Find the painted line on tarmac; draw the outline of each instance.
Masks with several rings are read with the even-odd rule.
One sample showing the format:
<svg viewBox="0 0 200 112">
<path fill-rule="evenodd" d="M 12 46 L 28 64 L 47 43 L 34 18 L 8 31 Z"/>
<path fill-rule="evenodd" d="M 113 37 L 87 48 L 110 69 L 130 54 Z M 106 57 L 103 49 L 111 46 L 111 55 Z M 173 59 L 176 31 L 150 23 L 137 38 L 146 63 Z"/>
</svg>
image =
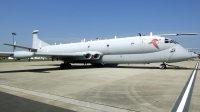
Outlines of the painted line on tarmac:
<svg viewBox="0 0 200 112">
<path fill-rule="evenodd" d="M 59 101 L 65 103 L 67 103 L 79 106 L 97 110 L 109 112 L 135 112 L 133 111 L 121 108 L 119 108 L 111 106 L 100 104 L 93 103 L 84 101 L 77 100 L 72 98 L 69 98 L 61 96 L 53 95 L 45 93 L 38 92 L 24 89 L 13 87 L 5 85 L 0 85 L 0 88 L 3 88 L 8 90 L 17 92 L 22 93 L 23 93 L 39 97 L 46 98 L 52 100 Z"/>
<path fill-rule="evenodd" d="M 192 73 L 183 89 L 179 97 L 174 106 L 172 110 L 172 112 L 184 112 L 182 111 L 187 112 L 189 109 L 191 99 L 194 86 L 197 72 L 198 71 L 199 61 L 197 61 L 196 65 Z"/>
</svg>

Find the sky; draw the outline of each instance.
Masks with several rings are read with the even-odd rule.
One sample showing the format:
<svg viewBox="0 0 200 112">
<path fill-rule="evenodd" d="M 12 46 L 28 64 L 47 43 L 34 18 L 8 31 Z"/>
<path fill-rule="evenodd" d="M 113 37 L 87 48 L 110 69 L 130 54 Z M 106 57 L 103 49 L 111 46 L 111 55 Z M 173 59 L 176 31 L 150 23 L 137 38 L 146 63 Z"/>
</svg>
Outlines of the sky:
<svg viewBox="0 0 200 112">
<path fill-rule="evenodd" d="M 149 35 L 150 31 L 154 34 L 191 33 L 198 33 L 199 35 L 195 36 L 188 36 L 168 37 L 180 43 L 185 48 L 200 48 L 200 4 L 200 0 L 33 0 L 0 0 L 0 52 L 11 52 L 13 48 L 8 46 L 4 46 L 3 43 L 13 43 L 13 37 L 11 33 L 14 32 L 17 34 L 14 38 L 18 45 L 30 47 L 32 46 L 32 31 L 36 30 L 40 30 L 38 37 L 42 40 L 50 44 L 61 43 L 79 42 L 84 39 L 89 40 L 99 38 L 101 39 L 118 37 L 119 38 L 133 36 L 137 36 L 139 32 L 143 35 Z M 194 51 L 200 54 L 200 50 Z"/>
</svg>

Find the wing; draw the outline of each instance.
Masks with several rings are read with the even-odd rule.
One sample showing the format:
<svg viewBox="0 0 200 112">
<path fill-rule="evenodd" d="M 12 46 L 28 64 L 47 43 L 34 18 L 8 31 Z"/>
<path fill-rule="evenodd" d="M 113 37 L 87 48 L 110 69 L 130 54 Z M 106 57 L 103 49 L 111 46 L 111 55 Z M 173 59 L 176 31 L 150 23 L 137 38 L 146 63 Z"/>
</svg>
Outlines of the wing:
<svg viewBox="0 0 200 112">
<path fill-rule="evenodd" d="M 188 35 L 198 35 L 198 33 L 183 33 L 181 34 L 160 34 L 157 36 L 175 36 Z"/>
<path fill-rule="evenodd" d="M 19 58 L 23 58 L 38 57 L 59 57 L 63 58 L 62 57 L 66 58 L 77 57 L 83 57 L 87 54 L 83 53 L 77 53 L 79 52 L 75 53 L 39 53 L 35 52 L 21 51 L 17 51 L 15 52 L 0 52 L 0 57 L 10 57 Z"/>
<path fill-rule="evenodd" d="M 95 51 L 89 51 L 81 52 L 65 53 L 41 53 L 35 52 L 21 51 L 17 51 L 15 52 L 0 52 L 0 57 L 8 57 L 21 58 L 19 59 L 24 58 L 39 57 L 51 57 L 66 58 L 76 58 L 78 57 L 80 59 L 99 59 L 103 54 L 99 52 Z"/>
<path fill-rule="evenodd" d="M 76 52 L 78 53 L 35 53 L 35 56 L 42 57 L 79 57 L 84 56 L 84 53 L 80 53 Z"/>
<path fill-rule="evenodd" d="M 88 59 L 99 59 L 103 54 L 99 52 L 95 51 L 84 51 L 86 52 L 81 52 L 67 53 L 38 53 L 36 52 L 34 56 L 37 57 L 52 57 L 67 58 L 75 58 L 79 57 L 77 58 Z"/>
</svg>

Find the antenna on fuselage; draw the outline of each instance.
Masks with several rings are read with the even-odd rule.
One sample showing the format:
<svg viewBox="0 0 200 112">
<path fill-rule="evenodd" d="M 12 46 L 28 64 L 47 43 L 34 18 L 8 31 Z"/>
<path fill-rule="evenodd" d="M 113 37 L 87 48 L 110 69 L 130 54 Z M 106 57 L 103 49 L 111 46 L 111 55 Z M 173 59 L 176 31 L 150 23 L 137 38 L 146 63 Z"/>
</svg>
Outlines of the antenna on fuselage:
<svg viewBox="0 0 200 112">
<path fill-rule="evenodd" d="M 85 43 L 85 39 L 84 39 L 81 41 Z"/>
<path fill-rule="evenodd" d="M 153 34 L 154 33 L 150 32 L 150 36 L 153 36 Z"/>
<path fill-rule="evenodd" d="M 139 34 L 140 37 L 141 35 L 141 33 L 137 33 Z"/>
</svg>

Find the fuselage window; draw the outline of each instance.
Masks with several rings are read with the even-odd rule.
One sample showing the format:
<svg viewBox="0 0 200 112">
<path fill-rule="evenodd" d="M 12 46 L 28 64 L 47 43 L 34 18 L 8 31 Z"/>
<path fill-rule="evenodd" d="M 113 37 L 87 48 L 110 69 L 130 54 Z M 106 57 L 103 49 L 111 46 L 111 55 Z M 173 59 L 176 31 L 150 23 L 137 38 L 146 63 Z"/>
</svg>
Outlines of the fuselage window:
<svg viewBox="0 0 200 112">
<path fill-rule="evenodd" d="M 107 44 L 107 47 L 109 47 L 109 44 Z"/>
<path fill-rule="evenodd" d="M 165 42 L 165 43 L 169 43 L 169 41 L 166 37 Z"/>
</svg>

